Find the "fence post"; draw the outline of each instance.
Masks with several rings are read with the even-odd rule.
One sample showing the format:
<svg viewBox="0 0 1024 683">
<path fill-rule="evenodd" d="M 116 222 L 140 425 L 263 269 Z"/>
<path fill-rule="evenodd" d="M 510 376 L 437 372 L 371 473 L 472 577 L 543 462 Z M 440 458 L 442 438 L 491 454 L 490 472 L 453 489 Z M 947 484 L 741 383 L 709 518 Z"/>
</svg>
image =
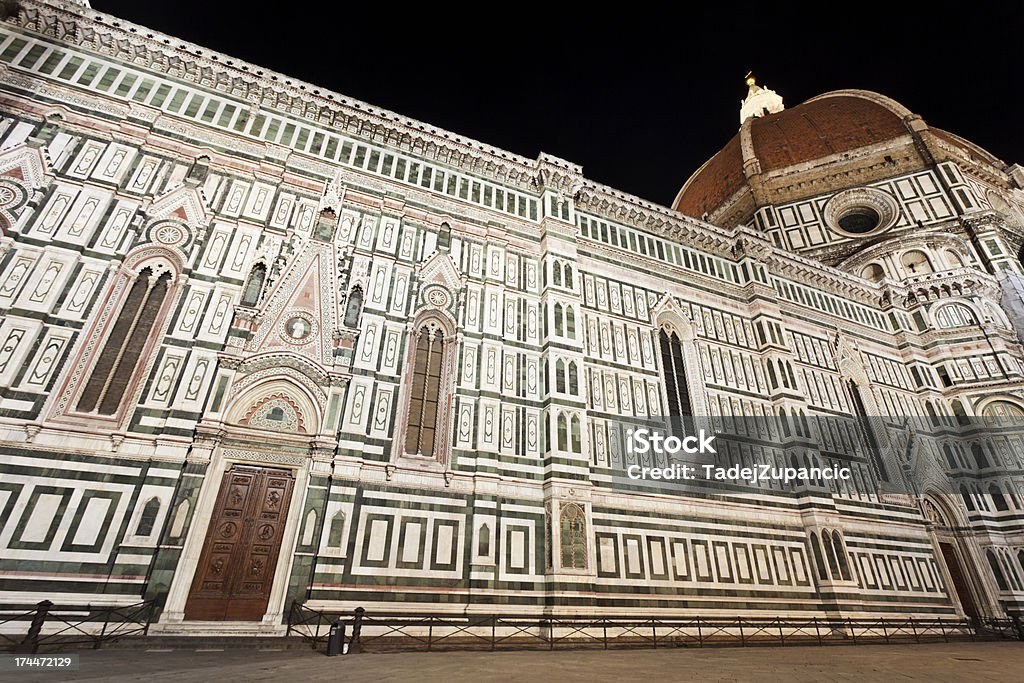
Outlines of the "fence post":
<svg viewBox="0 0 1024 683">
<path fill-rule="evenodd" d="M 432 637 L 434 617 L 432 614 L 428 619 L 428 639 L 427 643 L 428 647 L 428 651 L 432 649 Z"/>
<path fill-rule="evenodd" d="M 604 649 L 607 650 L 608 648 L 607 620 L 607 619 L 602 619 L 603 631 L 603 635 Z"/>
<path fill-rule="evenodd" d="M 742 618 L 738 618 L 739 627 L 739 631 L 741 642 L 741 646 L 745 646 L 745 638 L 743 628 L 743 623 Z"/>
<path fill-rule="evenodd" d="M 697 625 L 698 639 L 699 647 L 703 648 L 703 640 L 701 622 L 698 616 L 696 620 Z"/>
<path fill-rule="evenodd" d="M 652 627 L 653 647 L 657 649 L 657 640 L 656 625 L 656 621 L 652 618 Z"/>
<path fill-rule="evenodd" d="M 944 641 L 948 643 L 948 638 L 947 633 L 945 627 L 945 622 L 944 620 L 940 620 L 940 627 L 942 635 L 943 635 Z"/>
<path fill-rule="evenodd" d="M 915 641 L 919 643 L 920 639 L 916 627 L 916 620 L 911 617 L 911 627 L 914 635 Z"/>
<path fill-rule="evenodd" d="M 785 642 L 782 622 L 780 617 L 776 619 L 778 626 L 781 646 L 785 647 Z"/>
<path fill-rule="evenodd" d="M 152 621 L 154 612 L 156 611 L 156 605 L 155 601 L 149 601 L 146 610 L 146 620 L 145 625 L 143 629 L 143 636 L 148 636 L 148 631 Z"/>
<path fill-rule="evenodd" d="M 851 618 L 847 618 L 847 625 L 852 637 L 853 644 L 857 645 L 856 633 L 853 627 Z"/>
<path fill-rule="evenodd" d="M 99 637 L 93 636 L 93 649 L 100 649 L 102 641 L 105 636 L 105 633 L 109 623 L 110 610 L 106 610 L 103 614 L 104 614 L 104 623 L 100 633 Z"/>
<path fill-rule="evenodd" d="M 496 619 L 497 619 L 496 615 L 492 615 L 492 626 L 491 647 L 491 651 L 495 651 L 496 624 Z"/>
<path fill-rule="evenodd" d="M 19 653 L 36 653 L 38 649 L 38 642 L 40 633 L 49 611 L 53 604 L 50 600 L 44 600 L 36 604 L 37 609 L 25 638 L 14 650 Z"/>
<path fill-rule="evenodd" d="M 813 619 L 815 627 L 817 643 L 818 643 L 819 647 L 822 643 L 820 628 L 816 615 Z"/>
<path fill-rule="evenodd" d="M 881 619 L 883 634 L 886 644 L 890 643 L 889 642 L 889 639 L 886 627 L 886 622 L 885 618 Z"/>
<path fill-rule="evenodd" d="M 357 654 L 362 652 L 361 643 L 361 631 L 362 623 L 365 612 L 364 607 L 357 607 L 354 611 L 354 616 L 352 636 L 349 647 L 348 654 Z"/>
</svg>

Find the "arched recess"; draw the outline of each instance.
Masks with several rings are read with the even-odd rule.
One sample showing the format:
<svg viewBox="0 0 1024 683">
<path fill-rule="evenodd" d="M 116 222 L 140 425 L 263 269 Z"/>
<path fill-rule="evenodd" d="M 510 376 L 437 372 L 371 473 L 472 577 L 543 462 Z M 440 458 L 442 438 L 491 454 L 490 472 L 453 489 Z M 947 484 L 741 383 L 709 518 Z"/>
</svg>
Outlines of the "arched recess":
<svg viewBox="0 0 1024 683">
<path fill-rule="evenodd" d="M 930 488 L 921 499 L 921 508 L 928 525 L 936 560 L 942 570 L 943 578 L 948 593 L 968 618 L 974 619 L 987 615 L 994 603 L 979 570 L 983 565 L 984 560 L 979 558 L 971 541 L 964 536 L 963 530 L 968 528 L 967 509 L 955 502 L 957 495 Z"/>
<path fill-rule="evenodd" d="M 976 309 L 965 301 L 950 301 L 935 307 L 931 312 L 934 327 L 941 329 L 955 329 L 975 326 L 979 324 L 980 318 Z"/>
<path fill-rule="evenodd" d="M 226 424 L 260 430 L 278 432 L 283 434 L 310 437 L 318 432 L 321 419 L 318 402 L 307 389 L 289 377 L 272 377 L 248 387 L 230 402 L 226 409 Z"/>
<path fill-rule="evenodd" d="M 428 308 L 421 312 L 408 327 L 409 340 L 403 370 L 403 382 L 400 392 L 398 422 L 392 453 L 392 462 L 415 462 L 417 466 L 440 469 L 448 469 L 453 421 L 451 408 L 457 364 L 457 342 L 455 321 L 446 309 Z"/>
<path fill-rule="evenodd" d="M 976 409 L 976 414 L 981 415 L 987 425 L 1002 427 L 1019 427 L 1024 426 L 1024 406 L 1018 398 L 1011 396 L 998 395 L 988 397 L 979 403 Z"/>
<path fill-rule="evenodd" d="M 243 287 L 241 300 L 240 302 L 242 306 L 251 307 L 256 307 L 261 298 L 267 274 L 267 268 L 265 263 L 261 262 L 257 262 L 252 267 Z"/>
</svg>

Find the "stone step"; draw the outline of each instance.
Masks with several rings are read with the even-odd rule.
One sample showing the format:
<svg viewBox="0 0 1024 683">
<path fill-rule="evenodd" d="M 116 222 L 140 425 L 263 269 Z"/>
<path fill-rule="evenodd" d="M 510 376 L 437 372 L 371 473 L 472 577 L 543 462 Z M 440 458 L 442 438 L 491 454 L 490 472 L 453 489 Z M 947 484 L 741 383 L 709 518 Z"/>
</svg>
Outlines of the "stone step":
<svg viewBox="0 0 1024 683">
<path fill-rule="evenodd" d="M 104 649 L 121 649 L 167 651 L 209 651 L 235 649 L 262 650 L 296 650 L 303 649 L 312 650 L 311 643 L 299 637 L 265 636 L 171 635 L 152 635 L 148 636 L 129 636 L 104 644 Z"/>
</svg>

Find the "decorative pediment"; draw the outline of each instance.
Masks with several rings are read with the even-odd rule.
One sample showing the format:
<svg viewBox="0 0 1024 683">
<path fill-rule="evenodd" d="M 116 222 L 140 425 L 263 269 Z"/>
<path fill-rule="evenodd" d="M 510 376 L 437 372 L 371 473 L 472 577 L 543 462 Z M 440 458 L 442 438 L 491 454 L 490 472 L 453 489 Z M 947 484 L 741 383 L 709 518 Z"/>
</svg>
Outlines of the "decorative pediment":
<svg viewBox="0 0 1024 683">
<path fill-rule="evenodd" d="M 184 222 L 193 227 L 205 225 L 209 222 L 209 216 L 206 209 L 206 200 L 200 189 L 187 185 L 181 185 L 154 199 L 147 212 L 150 219 L 176 219 Z"/>
<path fill-rule="evenodd" d="M 22 143 L 0 152 L 0 177 L 7 177 L 19 182 L 28 189 L 33 189 L 47 184 L 45 176 L 48 170 L 48 164 L 41 148 L 37 147 L 31 147 L 25 143 Z"/>
<path fill-rule="evenodd" d="M 465 279 L 460 273 L 447 250 L 439 250 L 432 255 L 418 267 L 419 297 L 417 304 L 418 309 L 429 308 L 444 310 L 455 317 L 458 294 L 461 290 Z"/>
<path fill-rule="evenodd" d="M 258 325 L 253 336 L 246 345 L 246 350 L 253 353 L 286 352 L 297 354 L 322 367 L 333 367 L 334 332 L 339 328 L 336 266 L 337 260 L 330 244 L 310 240 L 304 246 L 273 285 L 271 291 L 262 299 Z"/>
<path fill-rule="evenodd" d="M 682 340 L 692 340 L 696 338 L 696 332 L 693 326 L 690 311 L 680 305 L 676 298 L 666 292 L 661 297 L 652 310 L 652 317 L 658 327 L 664 326 L 676 332 Z"/>
<path fill-rule="evenodd" d="M 835 362 L 841 375 L 853 379 L 858 386 L 868 386 L 869 381 L 860 351 L 855 342 L 851 340 L 841 331 L 837 329 L 832 341 L 832 346 Z"/>
</svg>

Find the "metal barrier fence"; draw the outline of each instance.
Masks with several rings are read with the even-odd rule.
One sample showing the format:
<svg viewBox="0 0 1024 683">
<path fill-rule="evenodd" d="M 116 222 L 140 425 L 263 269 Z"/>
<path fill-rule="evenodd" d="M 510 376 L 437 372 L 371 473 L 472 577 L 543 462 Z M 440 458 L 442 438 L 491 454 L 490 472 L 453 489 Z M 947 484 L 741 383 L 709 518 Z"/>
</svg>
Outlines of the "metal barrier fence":
<svg viewBox="0 0 1024 683">
<path fill-rule="evenodd" d="M 803 619 L 779 618 L 623 617 L 562 617 L 515 615 L 449 615 L 394 613 L 364 613 L 353 619 L 357 636 L 351 644 L 364 651 L 433 650 L 564 649 L 639 647 L 697 647 L 774 645 L 814 645 L 910 642 L 947 642 L 951 640 L 1007 639 L 1024 640 L 1024 631 L 1018 618 L 988 619 L 975 621 L 919 618 L 846 619 L 819 617 Z M 337 619 L 348 621 L 351 615 L 318 611 L 293 602 L 288 621 L 288 634 L 302 637 L 315 649 L 325 642 L 331 623 Z"/>
<path fill-rule="evenodd" d="M 126 606 L 104 607 L 87 607 L 57 606 L 45 599 L 33 609 L 0 616 L 0 649 L 24 653 L 36 653 L 42 649 L 49 650 L 89 647 L 96 649 L 125 636 L 147 635 L 156 609 L 154 601 L 145 601 Z"/>
</svg>

